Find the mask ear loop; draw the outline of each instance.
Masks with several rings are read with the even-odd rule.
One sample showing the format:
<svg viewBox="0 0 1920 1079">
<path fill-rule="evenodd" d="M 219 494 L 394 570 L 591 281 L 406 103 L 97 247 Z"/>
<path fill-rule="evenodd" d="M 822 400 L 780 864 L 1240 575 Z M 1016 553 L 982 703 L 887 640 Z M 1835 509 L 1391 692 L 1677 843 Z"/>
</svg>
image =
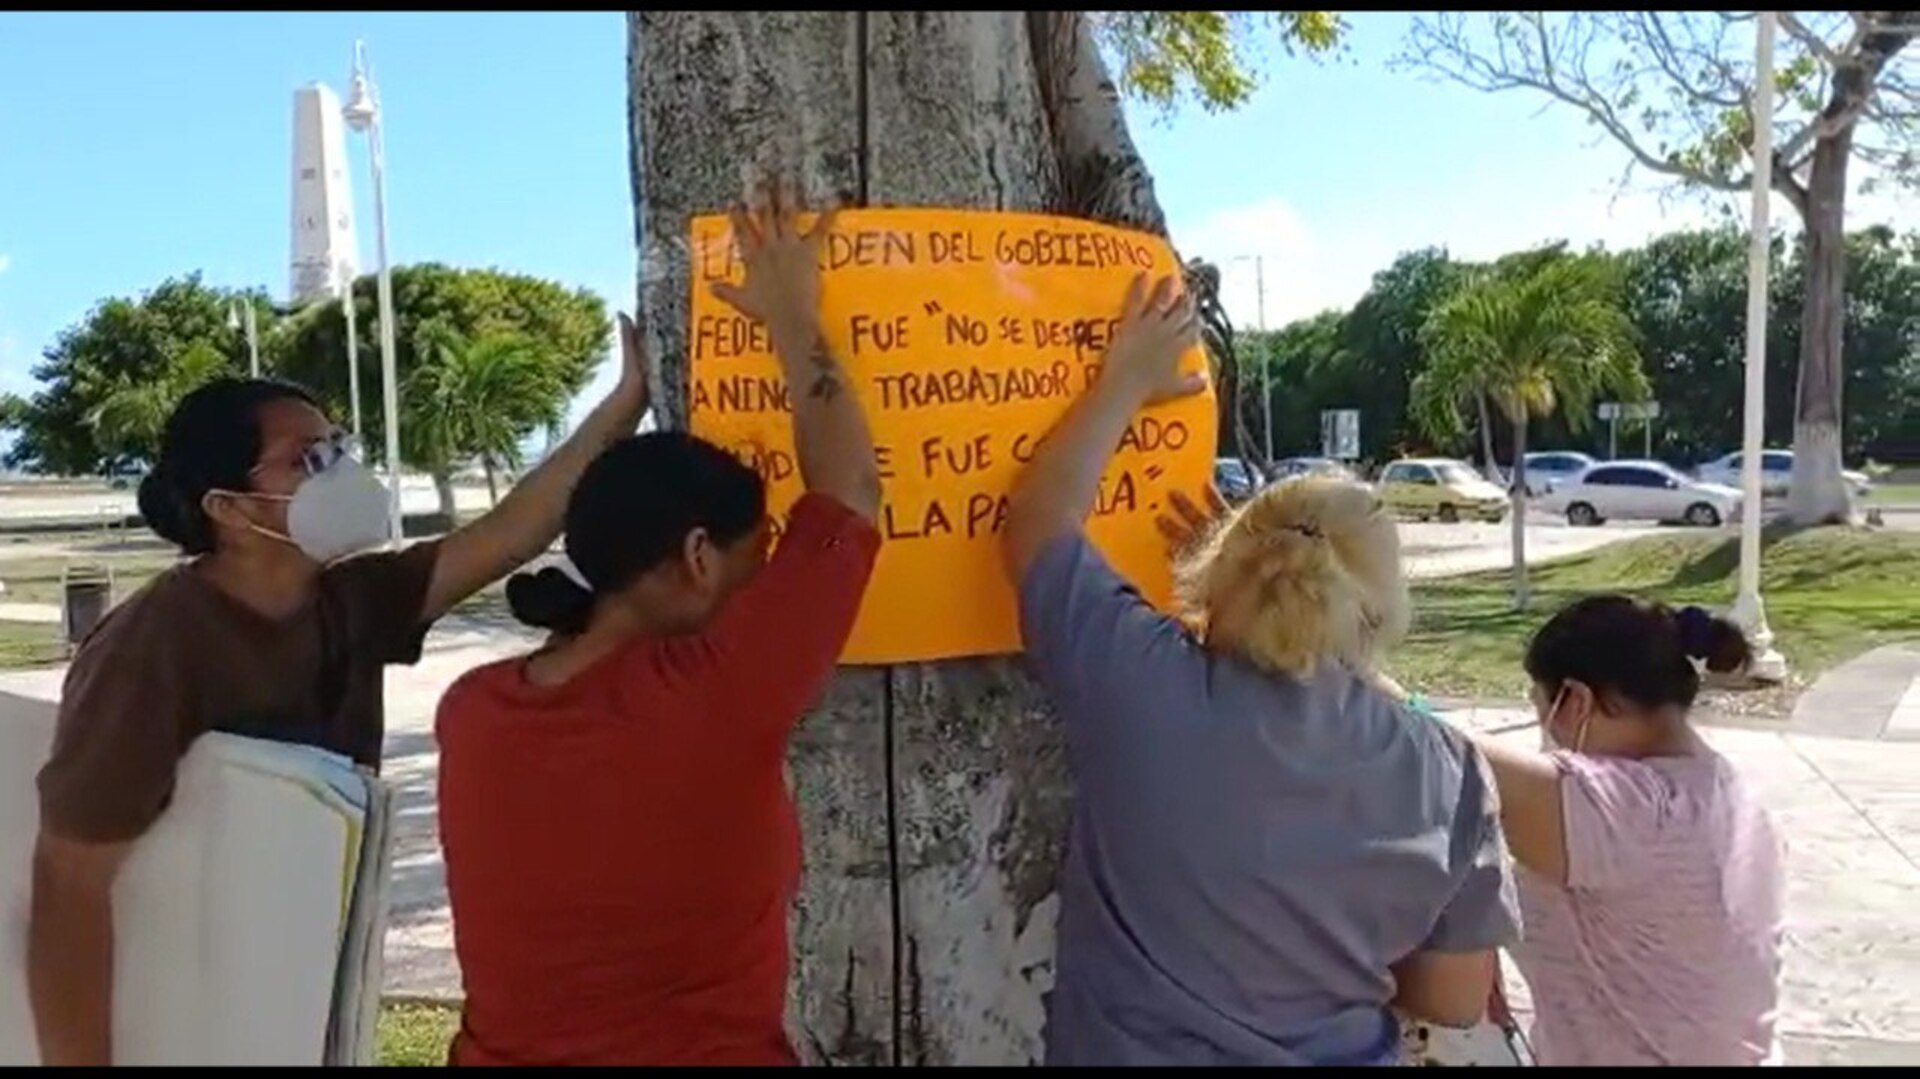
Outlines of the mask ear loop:
<svg viewBox="0 0 1920 1079">
<path fill-rule="evenodd" d="M 1553 699 L 1547 712 L 1540 722 L 1541 729 L 1549 738 L 1553 738 L 1553 721 L 1565 699 L 1570 685 L 1567 681 L 1563 680 Z"/>
<path fill-rule="evenodd" d="M 258 492 L 238 492 L 225 489 L 211 488 L 202 495 L 202 513 L 206 512 L 206 499 L 215 495 L 222 495 L 233 498 L 254 499 L 290 504 L 294 500 L 293 496 Z M 298 545 L 291 536 L 269 529 L 248 519 L 246 527 L 257 534 L 298 548 Z"/>
</svg>

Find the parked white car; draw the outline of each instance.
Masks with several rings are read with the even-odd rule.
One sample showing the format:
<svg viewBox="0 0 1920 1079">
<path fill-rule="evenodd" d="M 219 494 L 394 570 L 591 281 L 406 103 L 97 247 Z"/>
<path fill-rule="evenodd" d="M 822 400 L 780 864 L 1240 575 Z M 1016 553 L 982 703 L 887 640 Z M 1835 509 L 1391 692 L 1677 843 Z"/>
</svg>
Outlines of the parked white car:
<svg viewBox="0 0 1920 1079">
<path fill-rule="evenodd" d="M 1524 476 L 1529 495 L 1537 497 L 1548 493 L 1554 486 L 1576 477 L 1599 462 L 1586 453 L 1567 451 L 1546 451 L 1526 454 L 1524 460 Z"/>
<path fill-rule="evenodd" d="M 1740 516 L 1741 494 L 1736 488 L 1693 480 L 1659 461 L 1613 461 L 1597 465 L 1571 480 L 1557 485 L 1539 502 L 1543 510 L 1564 514 L 1571 526 L 1596 526 L 1607 520 L 1641 520 L 1684 523 L 1698 527 L 1717 527 Z"/>
<path fill-rule="evenodd" d="M 1764 498 L 1785 497 L 1790 489 L 1794 454 L 1786 450 L 1763 450 L 1761 462 L 1761 485 Z M 1696 473 L 1701 481 L 1738 488 L 1742 487 L 1741 467 L 1743 458 L 1741 453 L 1733 452 L 1699 466 Z M 1842 475 L 1853 497 L 1857 499 L 1866 497 L 1872 490 L 1871 480 L 1862 472 L 1843 470 Z"/>
</svg>

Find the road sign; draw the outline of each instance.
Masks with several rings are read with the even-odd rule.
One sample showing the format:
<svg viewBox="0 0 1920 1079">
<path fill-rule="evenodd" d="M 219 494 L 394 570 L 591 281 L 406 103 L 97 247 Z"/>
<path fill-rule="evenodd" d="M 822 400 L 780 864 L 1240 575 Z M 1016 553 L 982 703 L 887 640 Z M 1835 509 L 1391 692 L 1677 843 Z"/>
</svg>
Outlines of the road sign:
<svg viewBox="0 0 1920 1079">
<path fill-rule="evenodd" d="M 1360 414 L 1358 410 L 1325 410 L 1321 414 L 1322 455 L 1336 460 L 1356 460 L 1360 455 Z"/>
<path fill-rule="evenodd" d="M 1659 402 L 1655 401 L 1622 403 L 1618 402 L 1604 402 L 1598 405 L 1598 419 L 1605 421 L 1622 420 L 1631 421 L 1656 419 L 1660 414 Z"/>
</svg>

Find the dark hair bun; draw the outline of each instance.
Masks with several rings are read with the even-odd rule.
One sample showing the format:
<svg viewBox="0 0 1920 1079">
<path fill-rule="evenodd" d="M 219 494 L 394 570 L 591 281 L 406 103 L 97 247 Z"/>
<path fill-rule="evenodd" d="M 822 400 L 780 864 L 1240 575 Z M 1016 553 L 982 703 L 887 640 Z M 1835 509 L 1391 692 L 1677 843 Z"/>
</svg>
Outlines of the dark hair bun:
<svg viewBox="0 0 1920 1079">
<path fill-rule="evenodd" d="M 1720 673 L 1742 670 L 1751 660 L 1751 647 L 1740 627 L 1697 606 L 1690 606 L 1678 610 L 1673 617 L 1685 653 L 1691 658 L 1704 661 L 1709 670 Z"/>
<path fill-rule="evenodd" d="M 561 569 L 550 566 L 534 572 L 516 574 L 507 581 L 505 592 L 510 610 L 520 622 L 564 635 L 578 634 L 586 628 L 592 613 L 594 596 L 592 592 L 575 581 Z"/>
<path fill-rule="evenodd" d="M 154 533 L 191 554 L 204 553 L 212 548 L 203 512 L 189 513 L 181 503 L 182 496 L 174 481 L 171 470 L 164 461 L 153 467 L 141 481 L 137 490 L 137 507 L 142 518 Z"/>
</svg>

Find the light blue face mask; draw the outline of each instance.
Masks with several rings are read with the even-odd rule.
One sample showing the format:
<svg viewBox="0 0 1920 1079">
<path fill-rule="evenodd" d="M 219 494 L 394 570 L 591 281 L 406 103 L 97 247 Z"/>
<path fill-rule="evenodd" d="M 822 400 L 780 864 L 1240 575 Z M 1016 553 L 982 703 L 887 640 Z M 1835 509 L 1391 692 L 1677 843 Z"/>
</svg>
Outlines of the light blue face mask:
<svg viewBox="0 0 1920 1079">
<path fill-rule="evenodd" d="M 1576 753 L 1583 752 L 1584 743 L 1592 717 L 1590 712 L 1581 723 L 1573 745 L 1569 747 L 1559 742 L 1553 732 L 1553 725 L 1562 704 L 1566 698 L 1571 683 L 1564 681 L 1549 708 L 1540 721 L 1542 753 L 1564 750 Z"/>
</svg>

